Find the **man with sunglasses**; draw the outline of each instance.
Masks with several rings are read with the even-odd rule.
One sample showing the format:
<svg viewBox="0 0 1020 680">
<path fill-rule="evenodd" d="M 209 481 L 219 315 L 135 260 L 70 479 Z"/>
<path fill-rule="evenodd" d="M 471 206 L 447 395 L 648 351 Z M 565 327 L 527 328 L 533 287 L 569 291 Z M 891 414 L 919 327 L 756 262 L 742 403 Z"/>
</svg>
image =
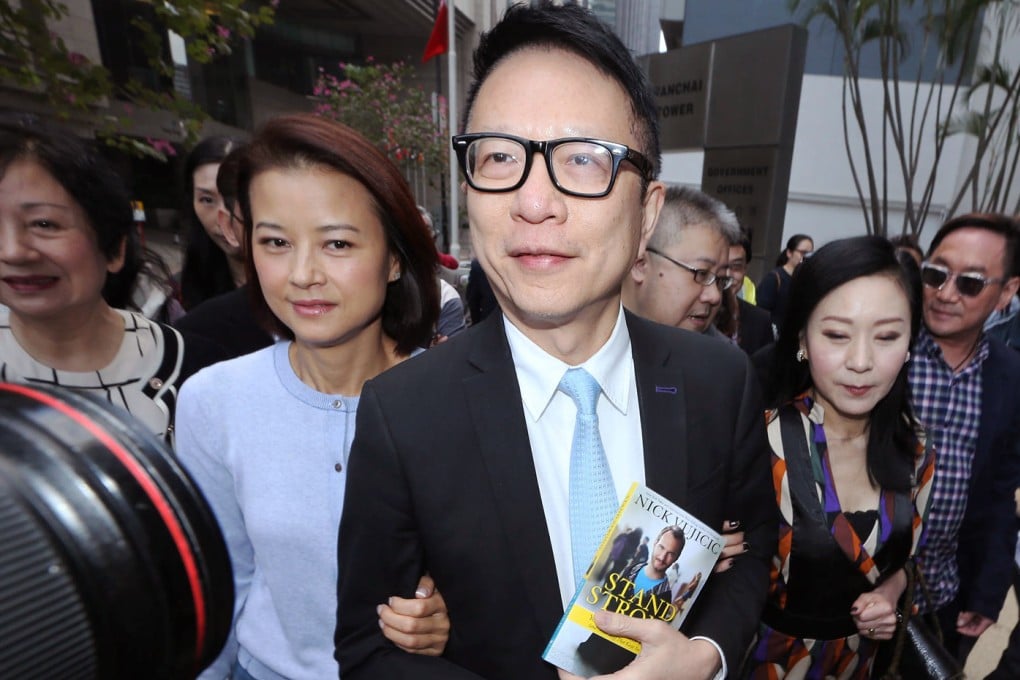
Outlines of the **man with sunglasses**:
<svg viewBox="0 0 1020 680">
<path fill-rule="evenodd" d="M 944 224 L 936 234 L 921 268 L 924 323 L 912 354 L 909 376 L 916 414 L 933 439 L 938 458 L 931 509 L 925 523 L 926 539 L 917 557 L 931 593 L 931 608 L 936 612 L 947 647 L 963 662 L 976 640 L 996 619 L 1012 579 L 1014 546 L 1017 539 L 1014 492 L 1020 482 L 1020 355 L 982 332 L 986 319 L 996 310 L 1007 306 L 1020 285 L 1018 260 L 1020 235 L 1016 221 L 1001 215 L 963 215 Z"/>
<path fill-rule="evenodd" d="M 664 186 L 656 180 L 660 158 L 655 106 L 646 78 L 620 40 L 584 7 L 543 3 L 513 5 L 478 45 L 461 134 L 452 140 L 464 177 L 472 245 L 499 302 L 499 314 L 365 384 L 361 396 L 339 541 L 337 657 L 345 679 L 378 678 L 555 680 L 564 676 L 540 658 L 627 489 L 632 481 L 643 481 L 713 527 L 737 519 L 751 547 L 729 570 L 712 575 L 680 633 L 665 623 L 600 612 L 596 620 L 603 630 L 640 640 L 644 648 L 631 677 L 709 678 L 737 671 L 762 610 L 777 532 L 761 397 L 749 362 L 723 343 L 649 322 L 622 310 L 621 284 L 646 245 L 662 205 Z M 442 658 L 406 654 L 382 638 L 375 609 L 392 593 L 411 594 L 423 572 L 430 572 L 447 603 L 453 630 Z"/>
<path fill-rule="evenodd" d="M 623 285 L 623 306 L 638 315 L 656 322 L 724 339 L 724 335 L 714 327 L 713 322 L 723 300 L 723 294 L 734 282 L 727 269 L 729 243 L 740 238 L 739 225 L 734 214 L 719 201 L 697 190 L 685 187 L 669 187 L 654 231 L 643 254 L 639 255 Z"/>
</svg>

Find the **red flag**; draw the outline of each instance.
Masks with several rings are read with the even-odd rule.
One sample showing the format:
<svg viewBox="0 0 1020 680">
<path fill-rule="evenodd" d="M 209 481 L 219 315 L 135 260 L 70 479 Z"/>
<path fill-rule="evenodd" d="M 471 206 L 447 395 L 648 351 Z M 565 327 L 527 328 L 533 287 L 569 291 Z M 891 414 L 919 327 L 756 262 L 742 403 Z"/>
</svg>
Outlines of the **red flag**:
<svg viewBox="0 0 1020 680">
<path fill-rule="evenodd" d="M 447 52 L 449 48 L 448 19 L 448 12 L 446 0 L 440 0 L 435 22 L 423 54 L 422 61 L 424 63 L 434 57 Z"/>
</svg>

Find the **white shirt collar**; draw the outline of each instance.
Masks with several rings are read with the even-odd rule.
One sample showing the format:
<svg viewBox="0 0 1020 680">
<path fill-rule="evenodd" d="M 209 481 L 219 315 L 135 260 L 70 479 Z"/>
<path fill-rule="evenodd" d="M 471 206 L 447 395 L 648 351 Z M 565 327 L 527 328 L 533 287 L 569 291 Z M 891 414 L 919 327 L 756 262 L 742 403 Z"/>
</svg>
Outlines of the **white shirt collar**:
<svg viewBox="0 0 1020 680">
<path fill-rule="evenodd" d="M 539 420 L 554 395 L 563 376 L 568 369 L 574 367 L 548 354 L 509 321 L 504 314 L 503 323 L 518 377 L 523 404 L 533 419 Z M 608 400 L 621 414 L 626 415 L 629 407 L 629 397 L 633 371 L 629 370 L 632 363 L 631 343 L 621 305 L 614 328 L 609 339 L 593 356 L 580 365 L 596 379 Z"/>
</svg>

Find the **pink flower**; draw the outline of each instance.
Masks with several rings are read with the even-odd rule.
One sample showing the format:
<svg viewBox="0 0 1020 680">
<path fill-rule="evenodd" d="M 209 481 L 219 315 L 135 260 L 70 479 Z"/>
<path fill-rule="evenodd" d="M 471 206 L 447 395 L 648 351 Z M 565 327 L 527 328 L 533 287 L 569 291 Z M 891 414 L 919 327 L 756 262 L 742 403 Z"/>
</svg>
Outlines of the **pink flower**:
<svg viewBox="0 0 1020 680">
<path fill-rule="evenodd" d="M 343 91 L 348 89 L 354 86 L 353 82 L 347 78 L 346 80 L 340 82 L 336 85 L 337 91 Z"/>
<path fill-rule="evenodd" d="M 270 5 L 273 9 L 277 9 L 279 7 L 280 1 L 281 0 L 270 0 Z"/>
<path fill-rule="evenodd" d="M 177 155 L 177 152 L 174 146 L 167 140 L 161 139 L 146 138 L 146 140 L 152 148 L 156 151 L 172 157 Z"/>
<path fill-rule="evenodd" d="M 67 56 L 69 63 L 75 66 L 80 66 L 85 64 L 89 61 L 83 54 L 76 52 L 69 52 Z"/>
<path fill-rule="evenodd" d="M 226 39 L 230 38 L 231 33 L 230 29 L 227 28 L 221 25 L 216 25 L 216 31 L 220 38 Z"/>
</svg>

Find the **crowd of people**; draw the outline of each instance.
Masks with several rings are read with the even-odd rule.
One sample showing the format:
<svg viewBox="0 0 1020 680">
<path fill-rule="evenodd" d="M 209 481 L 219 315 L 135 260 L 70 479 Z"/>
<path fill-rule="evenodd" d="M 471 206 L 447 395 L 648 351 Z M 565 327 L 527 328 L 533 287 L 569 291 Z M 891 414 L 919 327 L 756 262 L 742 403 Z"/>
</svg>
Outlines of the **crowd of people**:
<svg viewBox="0 0 1020 680">
<path fill-rule="evenodd" d="M 640 641 L 641 655 L 612 678 L 870 678 L 886 671 L 906 614 L 928 615 L 948 652 L 962 665 L 975 641 L 995 620 L 1018 569 L 1015 492 L 1020 484 L 1020 226 L 1011 216 L 966 214 L 942 224 L 927 250 L 869 235 L 816 244 L 809 235 L 795 234 L 756 286 L 747 275 L 752 245 L 731 209 L 700 191 L 661 183 L 657 114 L 646 77 L 618 38 L 583 7 L 516 4 L 479 42 L 462 125 L 452 144 L 462 171 L 474 254 L 467 306 L 442 283 L 433 231 L 398 169 L 357 131 L 307 113 L 271 119 L 246 142 L 216 137 L 198 144 L 186 161 L 188 243 L 182 271 L 174 276 L 139 244 L 124 183 L 89 143 L 28 116 L 0 120 L 0 380 L 53 384 L 93 392 L 122 407 L 168 443 L 206 496 L 224 534 L 233 566 L 236 595 L 230 641 L 202 678 L 571 678 L 540 657 L 576 589 L 582 554 L 578 514 L 608 517 L 633 481 L 643 482 L 724 534 L 727 545 L 682 628 L 604 611 L 594 617 L 602 632 Z M 659 547 L 638 530 L 619 535 L 603 571 L 636 569 Z M 1020 625 L 995 677 L 1020 677 Z M 594 413 L 582 416 L 578 380 L 595 395 Z"/>
</svg>

